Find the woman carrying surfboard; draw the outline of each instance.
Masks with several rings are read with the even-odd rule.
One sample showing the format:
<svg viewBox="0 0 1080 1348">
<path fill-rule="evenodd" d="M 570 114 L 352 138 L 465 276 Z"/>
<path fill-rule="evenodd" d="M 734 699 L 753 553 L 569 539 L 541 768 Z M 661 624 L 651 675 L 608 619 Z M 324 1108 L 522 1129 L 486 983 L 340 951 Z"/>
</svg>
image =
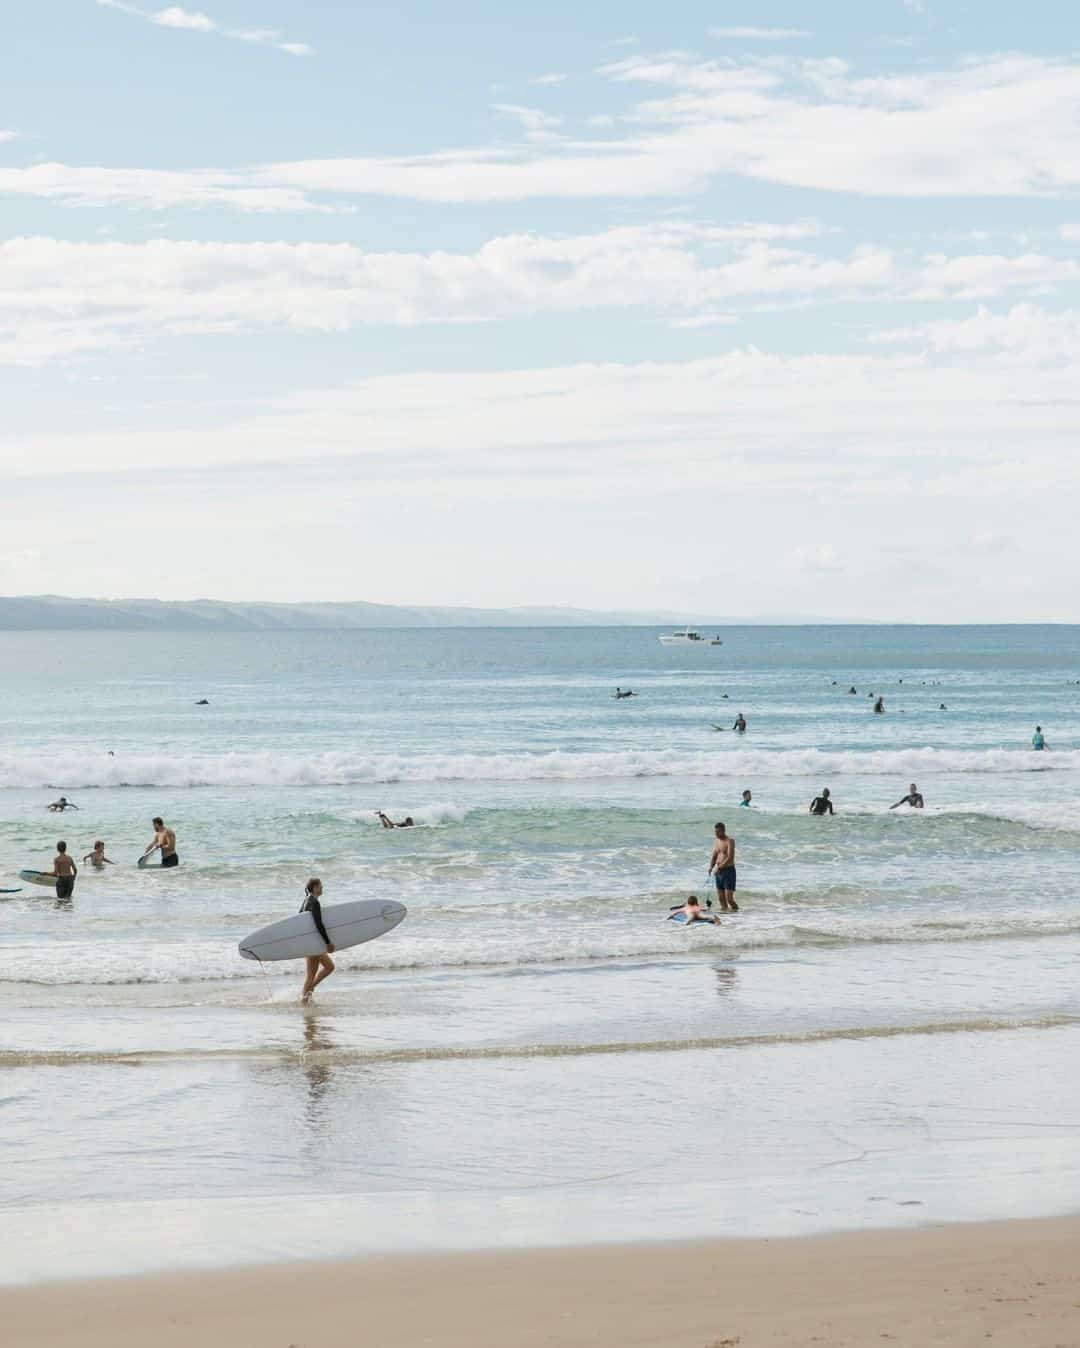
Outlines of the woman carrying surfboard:
<svg viewBox="0 0 1080 1348">
<path fill-rule="evenodd" d="M 299 911 L 311 913 L 317 931 L 326 944 L 326 954 L 305 957 L 306 974 L 301 997 L 302 1004 L 309 1004 L 315 988 L 335 971 L 335 965 L 330 956 L 335 948 L 328 935 L 322 918 L 321 899 L 323 888 L 320 878 L 312 877 L 305 886 L 305 899 Z"/>
</svg>

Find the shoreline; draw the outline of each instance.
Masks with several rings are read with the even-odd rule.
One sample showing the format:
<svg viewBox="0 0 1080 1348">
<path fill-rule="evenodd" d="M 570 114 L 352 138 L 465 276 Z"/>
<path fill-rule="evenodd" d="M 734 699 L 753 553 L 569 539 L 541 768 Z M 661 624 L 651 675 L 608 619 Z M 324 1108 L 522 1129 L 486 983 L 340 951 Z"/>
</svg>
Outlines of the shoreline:
<svg viewBox="0 0 1080 1348">
<path fill-rule="evenodd" d="M 596 1348 L 790 1348 L 812 1344 L 916 1348 L 996 1342 L 1028 1348 L 1070 1348 L 1080 1340 L 1079 1216 L 771 1239 L 716 1239 L 688 1242 L 409 1255 L 265 1265 L 194 1273 L 138 1275 L 0 1289 L 0 1314 L 19 1348 L 169 1348 L 217 1348 L 352 1348 L 363 1340 L 387 1348 L 504 1348 L 508 1345 L 592 1345 Z"/>
</svg>

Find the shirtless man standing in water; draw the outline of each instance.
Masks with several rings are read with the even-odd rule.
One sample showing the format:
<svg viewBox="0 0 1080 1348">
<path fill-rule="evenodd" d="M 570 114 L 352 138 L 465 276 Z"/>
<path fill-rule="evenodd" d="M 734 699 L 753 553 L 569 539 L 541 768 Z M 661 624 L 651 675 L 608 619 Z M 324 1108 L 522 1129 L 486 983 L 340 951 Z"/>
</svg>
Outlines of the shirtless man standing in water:
<svg viewBox="0 0 1080 1348">
<path fill-rule="evenodd" d="M 75 862 L 67 853 L 67 845 L 65 841 L 58 841 L 57 846 L 57 854 L 54 860 L 52 871 L 56 878 L 56 893 L 57 899 L 62 900 L 71 899 L 78 871 Z"/>
<path fill-rule="evenodd" d="M 718 822 L 714 827 L 715 839 L 709 865 L 708 876 L 715 876 L 715 883 L 721 911 L 738 912 L 739 908 L 735 900 L 736 880 L 735 853 L 735 840 L 727 835 L 724 823 Z"/>
<path fill-rule="evenodd" d="M 144 852 L 143 857 L 148 856 L 155 851 L 161 849 L 161 866 L 166 868 L 178 866 L 179 860 L 176 850 L 176 836 L 174 831 L 166 826 L 160 817 L 155 817 L 152 821 L 155 831 L 154 839 Z"/>
</svg>

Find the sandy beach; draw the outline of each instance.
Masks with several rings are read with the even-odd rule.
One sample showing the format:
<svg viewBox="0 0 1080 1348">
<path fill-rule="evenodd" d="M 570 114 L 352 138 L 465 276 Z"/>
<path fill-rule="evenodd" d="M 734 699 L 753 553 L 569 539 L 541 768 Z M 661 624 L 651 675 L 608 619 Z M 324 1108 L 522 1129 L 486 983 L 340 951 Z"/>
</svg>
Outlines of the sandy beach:
<svg viewBox="0 0 1080 1348">
<path fill-rule="evenodd" d="M 509 1345 L 591 1345 L 595 1348 L 799 1348 L 803 1345 L 925 1348 L 998 1343 L 1013 1348 L 1073 1348 L 1080 1343 L 1080 1219 L 1065 1219 L 863 1233 L 787 1240 L 713 1241 L 303 1263 L 239 1270 L 52 1284 L 0 1292 L 0 1310 L 8 1342 L 28 1348 L 302 1348 L 352 1348 L 360 1342 L 390 1348 L 505 1348 Z"/>
</svg>

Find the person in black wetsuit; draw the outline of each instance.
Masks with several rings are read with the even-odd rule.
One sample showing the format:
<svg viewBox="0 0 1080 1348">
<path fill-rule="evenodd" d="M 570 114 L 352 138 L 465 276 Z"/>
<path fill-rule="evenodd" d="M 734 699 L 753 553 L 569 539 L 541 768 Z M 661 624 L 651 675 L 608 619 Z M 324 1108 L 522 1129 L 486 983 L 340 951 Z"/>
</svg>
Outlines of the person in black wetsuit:
<svg viewBox="0 0 1080 1348">
<path fill-rule="evenodd" d="M 832 815 L 834 811 L 829 788 L 823 788 L 821 794 L 813 799 L 809 807 L 809 813 L 816 815 Z"/>
<path fill-rule="evenodd" d="M 323 888 L 321 880 L 314 877 L 307 882 L 304 901 L 299 911 L 311 913 L 317 931 L 326 945 L 326 954 L 305 957 L 306 972 L 301 998 L 302 1005 L 309 1004 L 315 987 L 335 971 L 335 965 L 330 956 L 335 948 L 328 935 L 322 918 L 321 899 Z"/>
</svg>

